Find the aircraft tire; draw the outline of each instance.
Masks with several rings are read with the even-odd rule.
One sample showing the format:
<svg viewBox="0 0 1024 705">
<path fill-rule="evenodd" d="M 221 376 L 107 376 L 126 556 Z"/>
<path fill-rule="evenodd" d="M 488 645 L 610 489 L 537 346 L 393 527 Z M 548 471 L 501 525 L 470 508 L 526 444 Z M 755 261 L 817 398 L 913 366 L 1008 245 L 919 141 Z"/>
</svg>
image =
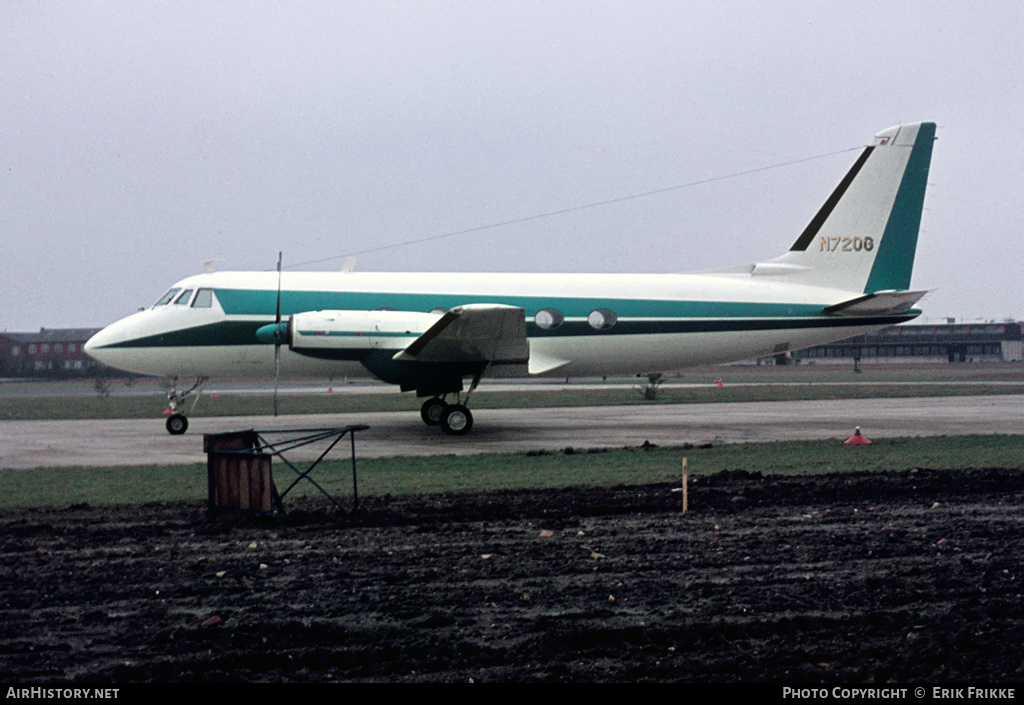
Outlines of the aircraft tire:
<svg viewBox="0 0 1024 705">
<path fill-rule="evenodd" d="M 176 413 L 171 415 L 167 418 L 166 425 L 167 431 L 173 435 L 180 435 L 186 433 L 188 426 L 188 419 L 184 414 Z"/>
<path fill-rule="evenodd" d="M 424 423 L 430 426 L 436 426 L 440 425 L 445 411 L 448 405 L 441 399 L 436 396 L 424 402 L 421 408 L 421 417 Z"/>
<path fill-rule="evenodd" d="M 465 435 L 471 430 L 473 423 L 473 418 L 469 409 L 463 405 L 459 404 L 456 404 L 447 406 L 441 419 L 441 426 L 445 433 L 449 435 Z"/>
</svg>

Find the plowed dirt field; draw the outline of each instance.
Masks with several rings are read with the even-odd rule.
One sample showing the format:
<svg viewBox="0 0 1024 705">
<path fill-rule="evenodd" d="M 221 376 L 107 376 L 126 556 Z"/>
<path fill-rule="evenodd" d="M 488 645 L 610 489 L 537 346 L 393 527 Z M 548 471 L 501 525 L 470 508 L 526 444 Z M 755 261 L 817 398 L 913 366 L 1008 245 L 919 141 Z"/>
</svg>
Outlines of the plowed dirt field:
<svg viewBox="0 0 1024 705">
<path fill-rule="evenodd" d="M 594 681 L 979 682 L 1024 681 L 1024 564 L 1024 470 L 982 469 L 953 471 L 922 471 L 788 478 L 733 472 L 698 478 L 691 484 L 689 514 L 680 515 L 680 494 L 667 485 L 363 499 L 359 513 L 338 516 L 311 502 L 287 518 L 275 521 L 209 522 L 197 503 L 123 508 L 74 508 L 0 514 L 0 677 L 6 682 L 279 681 Z"/>
</svg>

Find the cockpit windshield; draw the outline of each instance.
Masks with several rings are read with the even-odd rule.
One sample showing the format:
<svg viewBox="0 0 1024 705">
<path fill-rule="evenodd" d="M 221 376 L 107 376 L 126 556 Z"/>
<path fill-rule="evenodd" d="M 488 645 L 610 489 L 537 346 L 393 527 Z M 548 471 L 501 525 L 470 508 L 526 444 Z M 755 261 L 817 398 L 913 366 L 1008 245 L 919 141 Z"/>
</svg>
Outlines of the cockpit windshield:
<svg viewBox="0 0 1024 705">
<path fill-rule="evenodd" d="M 191 303 L 191 308 L 212 308 L 214 304 L 214 296 L 213 289 L 207 288 L 200 288 L 196 290 L 189 288 L 174 287 L 167 291 L 153 306 L 154 308 L 167 305 L 172 303 L 177 306 L 187 306 Z"/>
<path fill-rule="evenodd" d="M 192 304 L 192 308 L 211 308 L 213 304 L 213 290 L 208 288 L 199 288 Z"/>
<path fill-rule="evenodd" d="M 178 293 L 180 290 L 180 288 L 172 288 L 164 294 L 154 305 L 154 307 L 168 304 Z"/>
</svg>

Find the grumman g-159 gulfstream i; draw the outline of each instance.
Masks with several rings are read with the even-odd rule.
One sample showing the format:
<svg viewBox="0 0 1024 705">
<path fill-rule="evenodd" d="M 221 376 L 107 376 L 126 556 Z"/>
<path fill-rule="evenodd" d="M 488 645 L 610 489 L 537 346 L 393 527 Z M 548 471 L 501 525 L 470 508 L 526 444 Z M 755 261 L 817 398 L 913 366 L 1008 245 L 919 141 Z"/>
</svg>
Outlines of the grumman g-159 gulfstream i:
<svg viewBox="0 0 1024 705">
<path fill-rule="evenodd" d="M 921 313 L 912 306 L 927 292 L 909 291 L 936 125 L 928 122 L 892 127 L 876 135 L 786 254 L 769 261 L 691 274 L 572 274 L 283 272 L 237 272 L 204 273 L 175 283 L 153 306 L 108 326 L 88 341 L 85 350 L 100 362 L 131 372 L 197 380 L 188 392 L 171 391 L 167 429 L 180 434 L 188 428 L 181 401 L 211 377 L 344 376 L 372 376 L 427 398 L 420 411 L 424 422 L 459 436 L 473 426 L 467 398 L 483 377 L 603 376 L 654 372 L 758 357 L 821 344 L 907 321 Z"/>
</svg>

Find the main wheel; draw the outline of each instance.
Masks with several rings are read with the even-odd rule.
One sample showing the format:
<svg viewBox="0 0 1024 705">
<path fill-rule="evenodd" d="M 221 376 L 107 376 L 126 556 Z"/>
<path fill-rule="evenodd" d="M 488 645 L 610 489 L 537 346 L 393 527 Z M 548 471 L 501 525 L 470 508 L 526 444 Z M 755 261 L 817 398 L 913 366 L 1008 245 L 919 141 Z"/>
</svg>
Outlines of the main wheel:
<svg viewBox="0 0 1024 705">
<path fill-rule="evenodd" d="M 173 435 L 180 435 L 185 433 L 188 427 L 188 419 L 184 414 L 178 413 L 174 413 L 167 418 L 166 425 L 167 431 Z"/>
<path fill-rule="evenodd" d="M 421 408 L 421 417 L 425 424 L 432 426 L 440 425 L 445 409 L 448 405 L 441 399 L 436 396 L 424 402 Z"/>
<path fill-rule="evenodd" d="M 444 432 L 450 435 L 463 435 L 467 433 L 471 430 L 473 423 L 473 418 L 469 409 L 463 405 L 459 404 L 455 404 L 446 407 L 441 419 L 441 425 Z"/>
</svg>

